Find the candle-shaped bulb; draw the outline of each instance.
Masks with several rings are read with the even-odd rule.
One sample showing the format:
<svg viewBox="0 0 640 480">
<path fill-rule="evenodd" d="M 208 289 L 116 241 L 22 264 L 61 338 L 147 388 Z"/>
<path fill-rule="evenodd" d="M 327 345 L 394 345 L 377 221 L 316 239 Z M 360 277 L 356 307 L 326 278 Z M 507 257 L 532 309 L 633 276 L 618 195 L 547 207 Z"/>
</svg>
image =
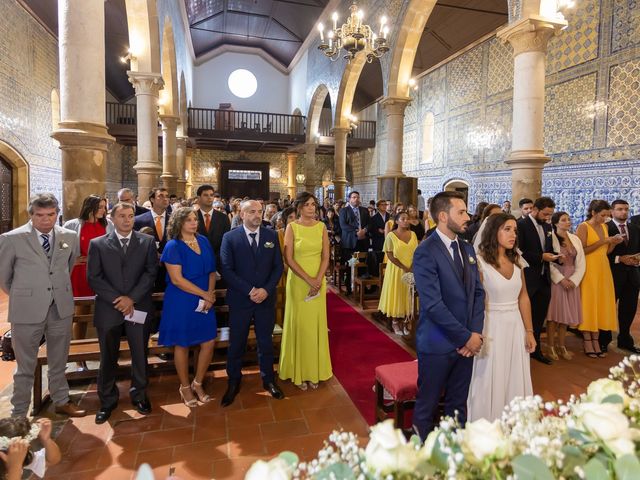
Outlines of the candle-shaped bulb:
<svg viewBox="0 0 640 480">
<path fill-rule="evenodd" d="M 317 27 L 318 31 L 319 31 L 320 35 L 321 42 L 324 42 L 324 35 L 323 30 L 324 32 L 324 27 L 322 23 L 319 23 Z"/>
<path fill-rule="evenodd" d="M 378 34 L 382 35 L 383 31 L 385 25 L 387 20 L 386 16 L 382 16 L 380 20 L 380 33 Z"/>
<path fill-rule="evenodd" d="M 332 14 L 333 26 L 333 30 L 336 30 L 337 28 L 337 24 L 338 16 L 337 12 L 335 12 Z"/>
<path fill-rule="evenodd" d="M 383 29 L 383 33 L 382 37 L 386 39 L 388 35 L 389 30 L 388 26 L 385 25 Z"/>
</svg>

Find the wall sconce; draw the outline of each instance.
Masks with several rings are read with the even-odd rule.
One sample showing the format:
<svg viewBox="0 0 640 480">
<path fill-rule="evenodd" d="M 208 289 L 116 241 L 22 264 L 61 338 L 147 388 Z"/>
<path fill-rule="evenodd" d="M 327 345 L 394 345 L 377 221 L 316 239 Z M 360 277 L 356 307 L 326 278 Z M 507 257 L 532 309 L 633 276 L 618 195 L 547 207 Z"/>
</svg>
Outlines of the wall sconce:
<svg viewBox="0 0 640 480">
<path fill-rule="evenodd" d="M 408 83 L 411 90 L 417 90 L 418 88 L 417 82 L 415 78 L 410 78 Z"/>
<path fill-rule="evenodd" d="M 270 178 L 277 179 L 281 178 L 281 170 L 278 168 L 272 168 L 269 170 L 269 174 Z"/>
<path fill-rule="evenodd" d="M 349 125 L 352 130 L 357 129 L 358 125 L 358 118 L 355 116 L 351 114 L 349 116 L 348 114 Z"/>
<path fill-rule="evenodd" d="M 185 169 L 184 174 L 184 176 L 185 180 L 189 180 L 190 174 L 189 170 Z"/>
<path fill-rule="evenodd" d="M 306 178 L 304 174 L 297 174 L 296 177 L 297 182 L 300 183 L 304 183 Z"/>
<path fill-rule="evenodd" d="M 137 61 L 137 57 L 133 54 L 132 50 L 129 48 L 126 55 L 121 57 L 120 56 L 120 60 L 124 65 L 128 62 L 133 62 Z"/>
</svg>

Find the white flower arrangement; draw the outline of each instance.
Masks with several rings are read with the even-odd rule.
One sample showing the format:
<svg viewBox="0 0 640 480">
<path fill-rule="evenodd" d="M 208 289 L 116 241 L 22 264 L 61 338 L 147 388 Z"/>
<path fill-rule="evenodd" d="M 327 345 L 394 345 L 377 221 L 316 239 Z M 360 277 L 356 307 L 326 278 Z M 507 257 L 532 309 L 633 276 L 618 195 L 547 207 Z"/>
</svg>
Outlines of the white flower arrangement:
<svg viewBox="0 0 640 480">
<path fill-rule="evenodd" d="M 17 438 L 21 438 L 25 440 L 30 443 L 39 436 L 40 429 L 40 425 L 35 422 L 34 421 L 31 425 L 30 431 L 23 437 L 14 437 Z M 11 442 L 12 438 L 4 436 L 0 436 L 0 451 L 7 451 Z"/>
<path fill-rule="evenodd" d="M 59 244 L 59 248 L 65 250 L 63 249 L 68 249 L 69 247 L 70 246 L 66 243 L 61 241 Z"/>
<path fill-rule="evenodd" d="M 331 479 L 372 480 L 409 480 L 442 479 L 452 480 L 501 479 L 561 480 L 640 479 L 640 356 L 632 355 L 610 370 L 609 377 L 592 382 L 585 393 L 568 401 L 545 402 L 538 396 L 514 399 L 505 409 L 500 419 L 492 422 L 482 419 L 472 422 L 461 428 L 455 419 L 448 417 L 441 420 L 439 427 L 429 434 L 423 445 L 415 435 L 408 441 L 401 431 L 393 428 L 393 420 L 388 420 L 371 427 L 369 442 L 365 449 L 360 448 L 357 436 L 351 433 L 333 431 L 316 458 L 309 462 L 301 463 L 293 452 L 285 452 L 268 462 L 258 461 L 248 470 L 245 480 Z"/>
</svg>

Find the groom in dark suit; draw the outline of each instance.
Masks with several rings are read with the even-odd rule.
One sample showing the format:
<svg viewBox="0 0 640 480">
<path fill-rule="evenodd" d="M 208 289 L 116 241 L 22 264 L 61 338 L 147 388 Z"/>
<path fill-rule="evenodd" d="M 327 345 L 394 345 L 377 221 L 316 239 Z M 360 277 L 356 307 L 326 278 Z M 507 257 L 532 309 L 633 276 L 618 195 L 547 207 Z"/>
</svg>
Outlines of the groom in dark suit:
<svg viewBox="0 0 640 480">
<path fill-rule="evenodd" d="M 262 206 L 258 201 L 246 200 L 241 205 L 242 226 L 228 232 L 223 236 L 220 254 L 222 275 L 227 284 L 226 302 L 229 306 L 229 317 L 230 335 L 227 359 L 228 386 L 221 403 L 225 407 L 232 403 L 240 389 L 242 361 L 252 320 L 253 320 L 257 343 L 260 370 L 264 389 L 277 399 L 281 399 L 285 396 L 276 383 L 273 368 L 274 358 L 272 337 L 275 321 L 276 286 L 283 272 L 283 263 L 277 233 L 273 230 L 262 227 Z"/>
<path fill-rule="evenodd" d="M 87 266 L 88 283 L 96 293 L 94 320 L 100 346 L 100 366 L 97 383 L 98 394 L 101 406 L 94 421 L 98 424 L 106 422 L 117 405 L 119 396 L 116 380 L 121 335 L 126 336 L 130 348 L 132 378 L 130 394 L 133 405 L 140 414 L 151 413 L 151 405 L 146 394 L 147 380 L 147 349 L 153 313 L 152 293 L 158 267 L 155 241 L 151 236 L 133 231 L 135 205 L 126 203 L 117 203 L 110 214 L 116 230 L 110 234 L 90 241 Z M 143 314 L 142 324 L 126 319 L 135 309 Z"/>
<path fill-rule="evenodd" d="M 465 231 L 469 217 L 463 195 L 458 192 L 440 192 L 433 197 L 430 208 L 431 217 L 438 223 L 435 232 L 418 246 L 414 255 L 413 270 L 420 301 L 420 313 L 416 337 L 416 348 L 418 355 L 418 391 L 413 418 L 414 427 L 423 440 L 434 427 L 434 422 L 440 397 L 444 394 L 444 415 L 454 416 L 456 412 L 462 426 L 466 421 L 466 406 L 473 365 L 473 356 L 479 352 L 483 342 L 482 333 L 484 322 L 484 302 L 485 294 L 480 280 L 474 248 L 458 236 Z"/>
<path fill-rule="evenodd" d="M 536 199 L 529 215 L 517 221 L 518 245 L 524 258 L 529 266 L 524 269 L 526 285 L 531 304 L 531 310 L 534 335 L 536 342 L 536 350 L 530 357 L 544 364 L 552 364 L 551 360 L 544 356 L 540 347 L 540 337 L 551 298 L 551 282 L 549 262 L 555 262 L 559 257 L 553 252 L 552 239 L 552 228 L 549 222 L 554 212 L 555 204 L 550 197 L 541 197 Z"/>
<path fill-rule="evenodd" d="M 340 210 L 339 217 L 339 222 L 341 230 L 342 263 L 348 262 L 354 252 L 368 252 L 369 248 L 370 240 L 369 232 L 370 216 L 367 208 L 360 206 L 360 196 L 358 191 L 352 191 L 349 196 L 349 202 Z M 345 284 L 347 288 L 347 294 L 351 294 L 351 269 L 347 267 Z"/>
</svg>

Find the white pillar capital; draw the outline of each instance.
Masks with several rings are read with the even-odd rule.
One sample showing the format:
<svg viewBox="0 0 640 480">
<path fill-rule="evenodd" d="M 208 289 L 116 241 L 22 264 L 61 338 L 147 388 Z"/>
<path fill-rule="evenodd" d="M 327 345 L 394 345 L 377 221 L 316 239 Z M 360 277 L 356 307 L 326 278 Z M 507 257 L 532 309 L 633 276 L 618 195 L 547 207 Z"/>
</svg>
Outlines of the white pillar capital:
<svg viewBox="0 0 640 480">
<path fill-rule="evenodd" d="M 507 25 L 497 31 L 497 37 L 511 44 L 513 48 L 513 56 L 515 57 L 522 53 L 529 52 L 537 52 L 546 53 L 549 39 L 567 26 L 566 20 L 556 18 L 552 19 L 532 15 L 527 18 L 522 19 Z"/>
<path fill-rule="evenodd" d="M 172 115 L 159 115 L 159 120 L 162 127 L 162 131 L 171 131 L 176 132 L 178 125 L 180 121 L 180 117 Z M 185 137 L 180 137 L 183 138 Z"/>
<path fill-rule="evenodd" d="M 380 102 L 383 108 L 387 113 L 387 115 L 403 115 L 404 111 L 411 101 L 411 97 L 401 97 L 387 96 Z"/>
<path fill-rule="evenodd" d="M 351 128 L 347 127 L 333 127 L 332 130 L 333 135 L 336 139 L 339 137 L 343 138 L 347 139 L 346 138 L 351 131 Z"/>
<path fill-rule="evenodd" d="M 134 87 L 136 96 L 141 95 L 159 96 L 159 92 L 164 86 L 164 82 L 160 73 L 156 73 L 132 71 L 127 71 L 129 81 Z"/>
</svg>

